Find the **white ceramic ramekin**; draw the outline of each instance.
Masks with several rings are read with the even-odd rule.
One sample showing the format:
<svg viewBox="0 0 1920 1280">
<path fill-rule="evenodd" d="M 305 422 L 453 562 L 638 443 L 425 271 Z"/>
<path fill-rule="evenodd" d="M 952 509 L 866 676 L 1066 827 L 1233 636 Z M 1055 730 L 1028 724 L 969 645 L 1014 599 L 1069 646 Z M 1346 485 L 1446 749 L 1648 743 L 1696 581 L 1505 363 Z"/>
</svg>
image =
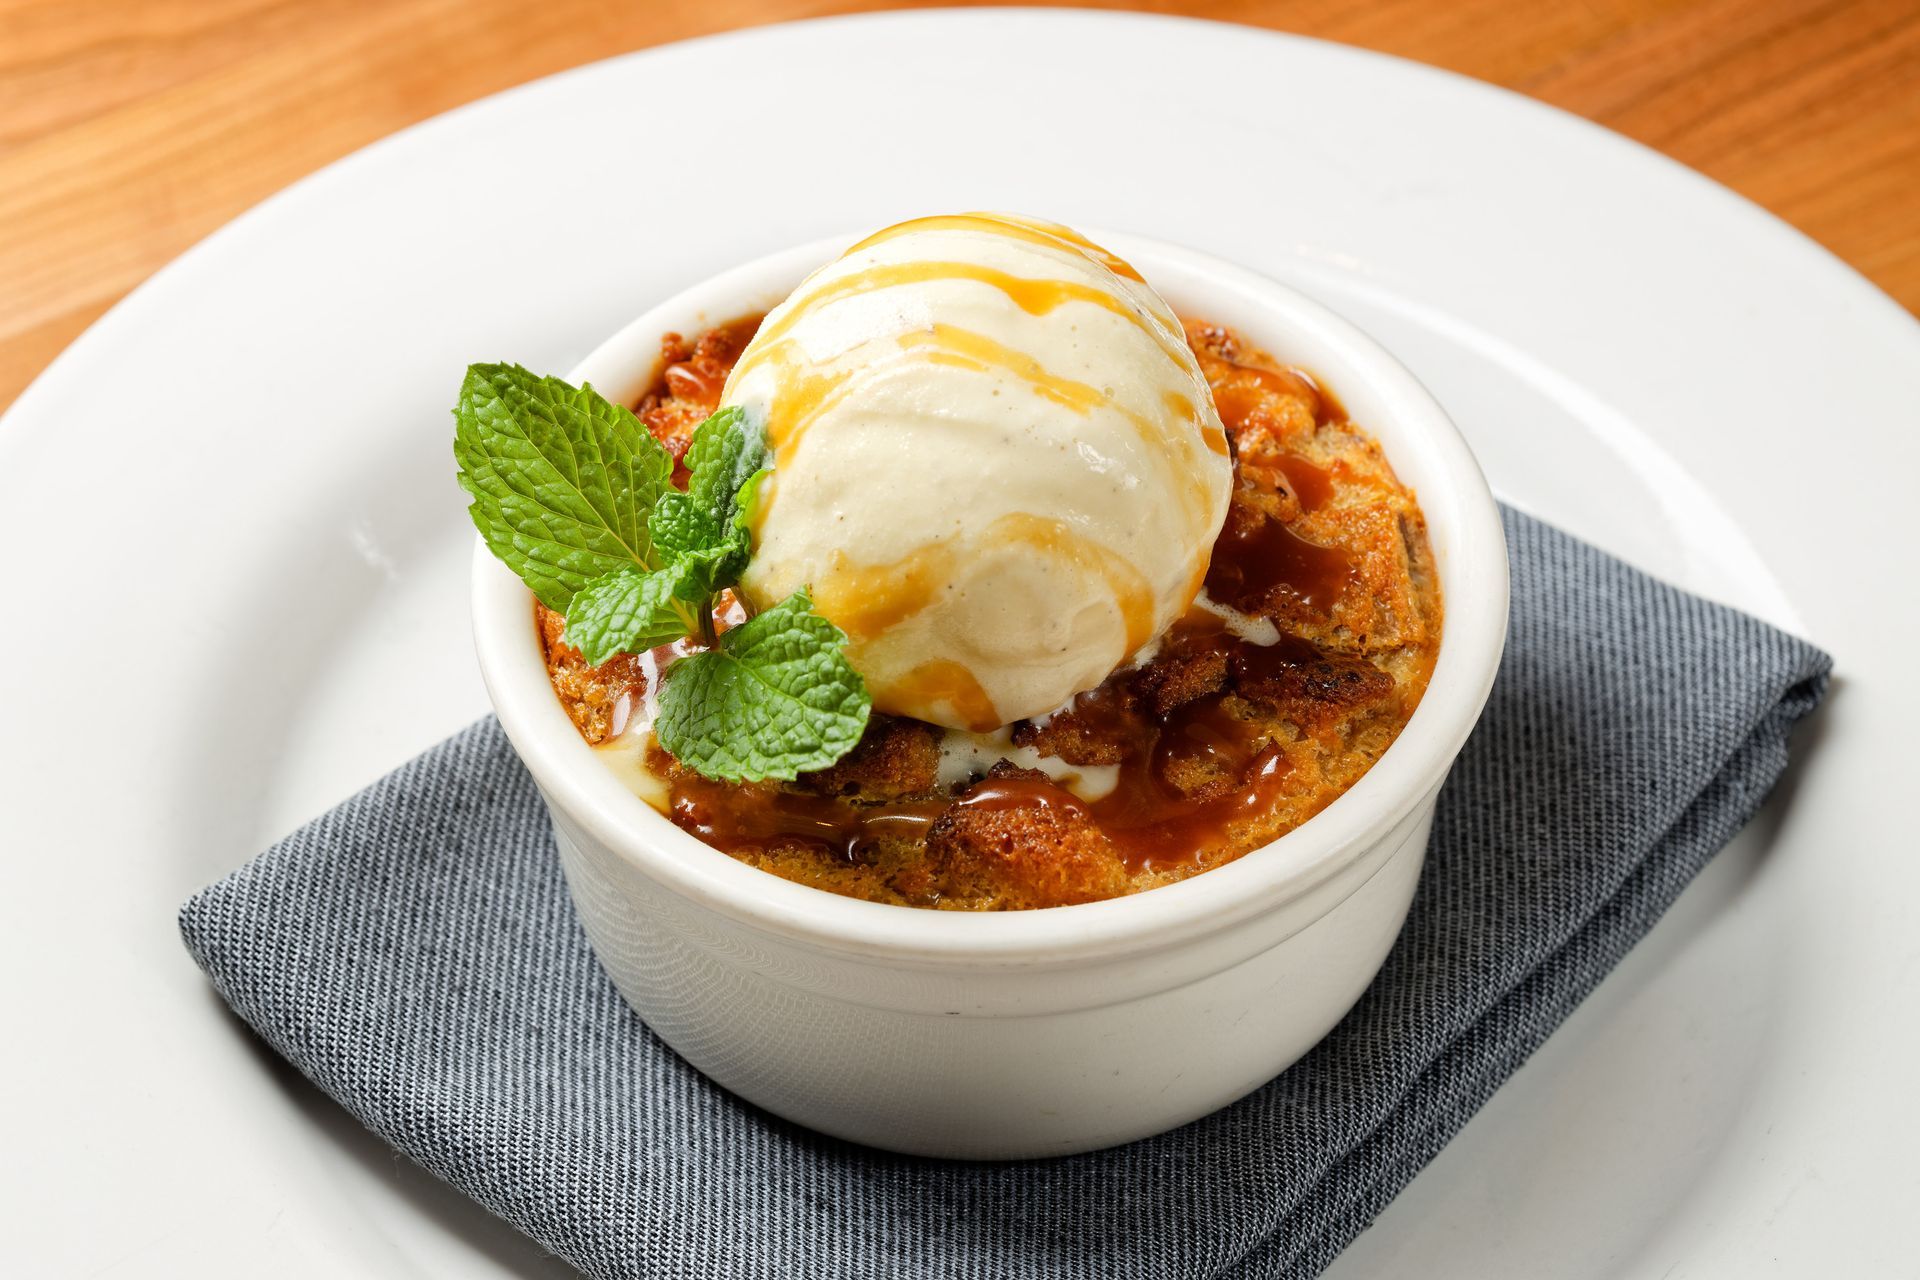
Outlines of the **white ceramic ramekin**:
<svg viewBox="0 0 1920 1280">
<path fill-rule="evenodd" d="M 770 1111 L 827 1133 L 897 1151 L 966 1158 L 1040 1157 L 1093 1149 L 1164 1131 L 1229 1103 L 1277 1074 L 1332 1028 L 1374 975 L 1404 920 L 1425 853 L 1437 789 L 1484 705 L 1504 641 L 1508 593 L 1505 547 L 1495 505 L 1473 455 L 1438 404 L 1392 356 L 1353 326 L 1291 289 L 1207 256 L 1126 235 L 1095 236 L 1133 263 L 1180 313 L 1227 324 L 1262 348 L 1323 378 L 1416 490 L 1428 520 L 1445 596 L 1447 624 L 1429 691 L 1396 743 L 1352 789 L 1299 829 L 1225 867 L 1141 895 L 1041 911 L 984 914 L 915 910 L 844 898 L 778 879 L 703 845 L 632 794 L 582 741 L 549 688 L 527 589 L 480 546 L 474 564 L 474 620 L 481 670 L 502 724 L 547 801 L 570 888 L 597 955 L 625 997 L 664 1041 L 718 1082 Z M 629 403 L 656 377 L 659 338 L 768 309 L 851 238 L 796 247 L 730 271 L 651 308 L 570 373 Z"/>
</svg>

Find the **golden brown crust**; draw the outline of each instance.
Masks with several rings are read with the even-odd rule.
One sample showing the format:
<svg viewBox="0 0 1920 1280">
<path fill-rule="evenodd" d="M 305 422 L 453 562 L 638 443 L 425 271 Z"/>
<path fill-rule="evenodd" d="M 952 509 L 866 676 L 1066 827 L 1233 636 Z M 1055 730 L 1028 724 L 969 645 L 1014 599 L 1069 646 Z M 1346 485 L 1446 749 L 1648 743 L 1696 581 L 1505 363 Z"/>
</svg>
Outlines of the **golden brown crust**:
<svg viewBox="0 0 1920 1280">
<path fill-rule="evenodd" d="M 1012 737 L 1015 746 L 1032 747 L 1042 755 L 1055 756 L 1070 764 L 1084 766 L 1103 766 L 1117 764 L 1125 754 L 1128 743 L 1119 737 L 1087 722 L 1084 718 L 1064 712 L 1054 716 L 1044 724 L 1022 721 L 1013 726 Z"/>
<path fill-rule="evenodd" d="M 1135 695 L 1154 717 L 1164 719 L 1180 707 L 1226 688 L 1229 680 L 1228 654 L 1222 649 L 1210 647 L 1195 652 L 1166 654 L 1146 665 L 1134 679 L 1132 685 Z"/>
<path fill-rule="evenodd" d="M 759 325 L 761 317 L 755 316 L 707 331 L 690 345 L 679 333 L 664 334 L 661 345 L 661 374 L 655 386 L 640 402 L 635 411 L 651 433 L 666 447 L 676 464 L 676 483 L 685 486 L 686 472 L 679 465 L 690 443 L 694 429 L 717 408 L 730 369 Z"/>
<path fill-rule="evenodd" d="M 1279 521 L 1304 542 L 1344 552 L 1349 570 L 1326 605 L 1277 589 L 1256 602 L 1255 611 L 1273 620 L 1284 632 L 1336 650 L 1370 655 L 1437 642 L 1438 602 L 1423 519 L 1413 495 L 1399 482 L 1377 442 L 1349 422 L 1336 401 L 1310 379 L 1249 348 L 1220 326 L 1189 324 L 1188 335 L 1222 413 L 1236 460 L 1236 483 L 1228 526 L 1246 531 L 1264 521 Z M 1303 493 L 1300 479 L 1311 480 L 1319 493 Z"/>
<path fill-rule="evenodd" d="M 1327 654 L 1272 674 L 1236 681 L 1236 689 L 1244 698 L 1270 709 L 1270 714 L 1309 728 L 1318 728 L 1333 720 L 1380 706 L 1396 692 L 1394 677 L 1363 658 L 1349 655 Z"/>
<path fill-rule="evenodd" d="M 1095 901 L 1127 892 L 1128 872 L 1113 846 L 1085 808 L 1060 791 L 1061 802 L 996 808 L 967 803 L 995 782 L 1018 781 L 1049 789 L 1046 774 L 1017 768 L 1003 761 L 990 770 L 986 779 L 969 788 L 935 820 L 927 836 L 925 860 L 926 887 L 948 903 L 974 909 L 1031 909 Z"/>
<path fill-rule="evenodd" d="M 564 616 L 536 602 L 536 622 L 542 639 L 550 680 L 563 707 L 588 743 L 599 744 L 614 732 L 635 700 L 645 691 L 646 680 L 635 655 L 619 655 L 597 668 L 588 665 L 580 651 L 563 642 Z"/>
<path fill-rule="evenodd" d="M 931 794 L 936 786 L 939 761 L 939 730 L 915 719 L 873 714 L 858 746 L 828 769 L 801 775 L 797 785 L 818 795 L 856 798 L 866 801 L 884 801 Z"/>
</svg>

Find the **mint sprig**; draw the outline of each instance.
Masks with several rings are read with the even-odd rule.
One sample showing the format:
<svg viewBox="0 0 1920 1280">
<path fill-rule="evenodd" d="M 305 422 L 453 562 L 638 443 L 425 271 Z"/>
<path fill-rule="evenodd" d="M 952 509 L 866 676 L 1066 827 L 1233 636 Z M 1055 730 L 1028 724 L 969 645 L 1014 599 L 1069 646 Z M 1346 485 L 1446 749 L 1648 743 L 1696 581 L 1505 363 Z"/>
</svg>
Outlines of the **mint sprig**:
<svg viewBox="0 0 1920 1280">
<path fill-rule="evenodd" d="M 679 659 L 662 693 L 655 731 L 660 743 L 683 763 L 706 776 L 731 781 L 792 776 L 831 765 L 858 744 L 867 723 L 871 702 L 863 681 L 844 658 L 845 633 L 813 610 L 805 590 L 719 636 L 717 647 Z"/>
<path fill-rule="evenodd" d="M 751 554 L 750 522 L 759 485 L 767 474 L 765 429 L 750 424 L 743 410 L 736 407 L 723 407 L 696 429 L 685 459 L 690 475 L 687 491 L 670 490 L 661 496 L 648 518 L 649 533 L 662 553 L 688 567 L 681 589 L 683 599 L 696 600 L 738 580 Z"/>
<path fill-rule="evenodd" d="M 671 490 L 672 458 L 630 410 L 606 400 L 590 387 L 574 388 L 560 379 L 536 376 L 518 365 L 482 364 L 469 367 L 457 404 L 455 448 L 460 482 L 473 498 L 472 517 L 492 552 L 516 572 L 548 607 L 564 613 L 573 595 L 591 580 L 631 564 L 657 568 L 648 518 L 663 494 Z"/>
<path fill-rule="evenodd" d="M 679 590 L 689 575 L 683 563 L 645 572 L 631 565 L 595 579 L 575 594 L 566 612 L 565 641 L 579 649 L 588 665 L 599 666 L 619 653 L 639 653 L 695 632 L 701 624 L 688 603 L 679 598 Z"/>
<path fill-rule="evenodd" d="M 721 634 L 712 619 L 716 594 L 737 581 L 751 557 L 751 526 L 759 487 L 768 474 L 764 428 L 735 406 L 722 409 L 697 427 L 685 460 L 691 476 L 685 492 L 672 486 L 673 460 L 632 413 L 595 393 L 511 364 L 472 365 L 456 406 L 455 452 L 473 520 L 487 544 L 550 608 L 565 613 L 565 638 L 596 667 L 619 653 L 638 653 L 684 636 L 699 635 L 708 648 L 677 660 L 665 671 L 655 732 L 666 749 L 695 771 L 728 781 L 786 779 L 833 764 L 861 739 L 872 705 L 864 682 L 844 657 L 845 633 L 814 613 L 806 591 Z"/>
</svg>

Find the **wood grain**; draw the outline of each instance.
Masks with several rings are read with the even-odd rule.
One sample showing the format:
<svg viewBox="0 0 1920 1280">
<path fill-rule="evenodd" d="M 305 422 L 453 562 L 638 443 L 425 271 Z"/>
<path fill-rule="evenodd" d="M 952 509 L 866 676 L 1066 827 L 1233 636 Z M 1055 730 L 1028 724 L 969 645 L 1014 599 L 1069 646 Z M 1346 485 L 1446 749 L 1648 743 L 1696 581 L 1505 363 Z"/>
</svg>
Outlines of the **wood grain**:
<svg viewBox="0 0 1920 1280">
<path fill-rule="evenodd" d="M 400 127 L 502 88 L 618 52 L 729 28 L 831 13 L 917 5 L 798 0 L 0 0 L 0 407 L 10 402 L 51 358 L 128 289 L 223 222 L 304 174 Z M 1418 59 L 1525 92 L 1637 138 L 1747 195 L 1820 240 L 1909 308 L 1920 308 L 1920 4 L 1913 0 L 1623 0 L 1517 4 L 1512 0 L 1216 0 L 1108 6 L 1196 14 L 1324 37 Z"/>
</svg>

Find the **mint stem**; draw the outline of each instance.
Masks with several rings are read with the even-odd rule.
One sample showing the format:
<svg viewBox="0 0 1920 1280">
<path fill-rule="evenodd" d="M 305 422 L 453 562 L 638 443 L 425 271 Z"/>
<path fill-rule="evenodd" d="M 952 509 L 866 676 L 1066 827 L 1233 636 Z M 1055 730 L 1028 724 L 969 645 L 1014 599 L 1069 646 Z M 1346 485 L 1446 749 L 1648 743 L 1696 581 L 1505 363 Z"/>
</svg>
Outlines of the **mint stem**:
<svg viewBox="0 0 1920 1280">
<path fill-rule="evenodd" d="M 712 609 L 712 597 L 708 597 L 699 607 L 698 618 L 702 642 L 708 650 L 718 647 L 718 637 Z"/>
</svg>

